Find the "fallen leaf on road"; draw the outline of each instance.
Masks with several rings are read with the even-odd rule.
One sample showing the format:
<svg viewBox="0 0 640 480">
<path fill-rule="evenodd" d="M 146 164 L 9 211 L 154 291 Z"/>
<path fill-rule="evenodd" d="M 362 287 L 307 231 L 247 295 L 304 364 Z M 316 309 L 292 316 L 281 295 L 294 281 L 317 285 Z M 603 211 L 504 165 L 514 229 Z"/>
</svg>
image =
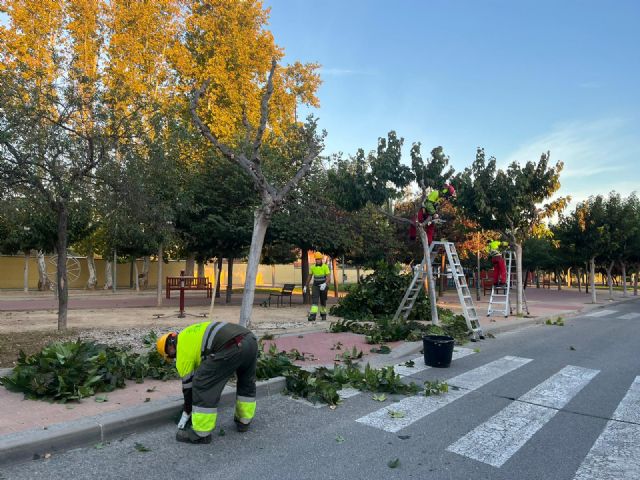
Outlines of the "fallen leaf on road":
<svg viewBox="0 0 640 480">
<path fill-rule="evenodd" d="M 577 350 L 576 349 L 574 346 L 570 346 L 569 349 L 573 351 Z"/>
<path fill-rule="evenodd" d="M 147 452 L 151 451 L 151 450 L 142 444 L 137 442 L 134 445 L 134 447 L 137 451 L 142 452 Z"/>
<path fill-rule="evenodd" d="M 406 440 L 411 438 L 411 435 L 398 435 L 398 438 L 402 440 Z"/>
<path fill-rule="evenodd" d="M 144 401 L 144 403 L 150 402 L 151 400 L 151 398 L 150 397 L 146 397 Z"/>
<path fill-rule="evenodd" d="M 147 389 L 146 392 L 151 393 L 151 392 L 155 392 L 157 388 L 155 385 L 154 387 L 150 388 Z"/>
<path fill-rule="evenodd" d="M 406 413 L 401 411 L 388 410 L 388 413 L 391 418 L 396 418 L 396 419 L 400 418 L 404 418 L 406 415 Z"/>
<path fill-rule="evenodd" d="M 345 438 L 340 435 L 336 435 L 335 439 L 338 444 L 340 444 L 344 442 L 345 440 Z"/>
<path fill-rule="evenodd" d="M 376 401 L 383 402 L 387 399 L 387 398 L 386 394 L 383 393 L 378 395 L 377 394 L 373 394 L 372 399 Z"/>
<path fill-rule="evenodd" d="M 397 459 L 391 460 L 387 464 L 389 468 L 396 468 L 398 467 L 400 463 L 399 458 L 395 458 Z"/>
<path fill-rule="evenodd" d="M 52 454 L 51 453 L 47 453 L 44 455 L 44 459 L 48 459 L 51 458 Z"/>
<path fill-rule="evenodd" d="M 221 427 L 218 433 L 218 436 L 225 436 L 226 434 L 225 430 L 222 428 Z"/>
<path fill-rule="evenodd" d="M 105 395 L 97 395 L 95 398 L 95 402 L 102 403 L 106 402 L 108 401 L 108 397 Z"/>
</svg>

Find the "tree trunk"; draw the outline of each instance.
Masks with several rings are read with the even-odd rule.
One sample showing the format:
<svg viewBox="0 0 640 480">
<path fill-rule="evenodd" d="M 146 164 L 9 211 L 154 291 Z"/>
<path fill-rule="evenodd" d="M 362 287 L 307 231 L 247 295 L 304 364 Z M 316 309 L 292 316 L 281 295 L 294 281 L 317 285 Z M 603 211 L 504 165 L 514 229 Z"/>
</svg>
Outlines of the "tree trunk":
<svg viewBox="0 0 640 480">
<path fill-rule="evenodd" d="M 216 298 L 220 298 L 221 296 L 221 284 L 220 286 L 221 273 L 223 265 L 223 258 L 221 255 L 217 260 L 217 268 L 216 289 Z"/>
<path fill-rule="evenodd" d="M 24 252 L 24 266 L 23 287 L 23 291 L 28 294 L 29 288 L 29 267 L 30 251 L 26 250 Z"/>
<path fill-rule="evenodd" d="M 356 267 L 357 279 L 357 283 L 359 284 L 361 283 L 360 274 L 360 266 L 358 266 Z"/>
<path fill-rule="evenodd" d="M 37 261 L 39 274 L 38 289 L 40 291 L 45 291 L 51 289 L 51 283 L 47 275 L 47 270 L 45 257 L 43 251 L 37 251 Z"/>
<path fill-rule="evenodd" d="M 517 285 L 517 296 L 516 311 L 518 316 L 523 315 L 523 291 L 522 286 L 523 282 L 522 273 L 522 251 L 523 251 L 521 243 L 514 242 L 516 251 L 516 263 Z M 510 275 L 510 272 L 507 274 Z"/>
<path fill-rule="evenodd" d="M 136 259 L 134 259 L 133 264 L 134 268 L 135 284 L 135 289 L 138 294 L 140 290 L 139 273 Z"/>
<path fill-rule="evenodd" d="M 134 266 L 135 260 L 133 256 L 129 256 L 129 264 L 130 268 L 129 275 L 129 288 L 132 289 L 134 288 Z"/>
<path fill-rule="evenodd" d="M 334 298 L 338 298 L 339 295 L 338 290 L 338 274 L 337 261 L 335 257 L 331 259 L 332 273 L 333 278 L 334 294 Z"/>
<path fill-rule="evenodd" d="M 185 265 L 185 276 L 194 276 L 195 264 L 195 253 L 189 253 L 186 260 Z"/>
<path fill-rule="evenodd" d="M 90 290 L 95 290 L 97 286 L 97 278 L 95 262 L 94 253 L 91 247 L 88 252 L 86 260 L 87 262 L 88 274 L 88 278 L 86 288 Z"/>
<path fill-rule="evenodd" d="M 268 227 L 271 219 L 271 214 L 265 211 L 265 207 L 260 207 L 254 213 L 254 225 L 252 235 L 251 245 L 249 254 L 242 303 L 240 311 L 240 326 L 249 327 L 251 322 L 251 316 L 255 294 L 255 286 L 264 239 Z"/>
<path fill-rule="evenodd" d="M 157 280 L 157 284 L 156 293 L 157 293 L 156 302 L 157 306 L 162 306 L 162 300 L 163 278 L 162 268 L 163 264 L 163 246 L 164 245 L 160 244 L 158 250 Z"/>
<path fill-rule="evenodd" d="M 197 277 L 200 278 L 204 278 L 205 276 L 205 262 L 201 260 L 197 262 Z"/>
<path fill-rule="evenodd" d="M 105 277 L 104 290 L 108 290 L 108 289 L 112 288 L 113 276 L 112 267 L 112 263 L 110 260 L 106 260 L 105 265 Z"/>
<path fill-rule="evenodd" d="M 141 286 L 142 289 L 145 290 L 148 288 L 149 284 L 150 258 L 150 256 L 146 255 L 143 258 Z"/>
<path fill-rule="evenodd" d="M 563 290 L 562 289 L 562 277 L 561 272 L 557 271 L 556 271 L 557 289 L 559 291 Z"/>
<path fill-rule="evenodd" d="M 597 297 L 595 285 L 595 257 L 590 258 L 590 283 L 591 291 L 592 303 L 595 304 L 597 303 Z"/>
<path fill-rule="evenodd" d="M 567 287 L 570 288 L 572 287 L 572 274 L 570 266 L 567 270 L 567 275 L 566 273 L 567 281 Z"/>
<path fill-rule="evenodd" d="M 476 285 L 476 300 L 479 302 L 481 298 L 480 295 L 480 280 L 481 270 L 480 255 L 480 251 L 478 250 L 476 254 L 477 266 L 476 264 L 477 270 Z"/>
<path fill-rule="evenodd" d="M 309 266 L 308 249 L 304 248 L 301 251 L 301 271 L 302 279 L 301 283 L 302 287 L 304 287 L 308 278 L 309 274 Z M 310 293 L 308 290 L 307 293 L 303 293 L 303 304 L 310 304 Z"/>
<path fill-rule="evenodd" d="M 608 267 L 606 268 L 607 282 L 609 294 L 609 300 L 613 300 L 613 288 L 612 277 L 611 273 L 615 263 L 614 261 L 611 261 Z"/>
<path fill-rule="evenodd" d="M 426 269 L 428 284 L 428 291 L 430 303 L 431 315 L 431 320 L 434 325 L 439 325 L 439 321 L 437 307 L 437 303 L 431 260 L 430 249 L 429 249 L 427 236 L 423 226 L 417 222 L 416 229 L 419 233 L 423 249 L 424 260 L 426 264 Z"/>
<path fill-rule="evenodd" d="M 225 300 L 227 304 L 230 303 L 232 294 L 233 284 L 233 268 L 234 258 L 228 258 L 227 261 L 228 263 L 227 268 L 228 272 L 227 273 L 227 281 L 226 300 Z"/>
<path fill-rule="evenodd" d="M 627 289 L 627 284 L 626 277 L 627 273 L 626 268 L 626 262 L 622 261 L 620 261 L 622 276 L 623 297 L 627 297 L 628 296 Z"/>
<path fill-rule="evenodd" d="M 540 276 L 539 271 L 537 268 L 535 273 L 536 281 L 536 288 L 539 289 L 540 287 Z"/>
<path fill-rule="evenodd" d="M 582 288 L 581 281 L 582 273 L 581 269 L 578 268 L 577 271 L 576 280 L 577 278 L 578 290 L 580 294 L 581 292 L 581 286 Z"/>
<path fill-rule="evenodd" d="M 56 274 L 57 282 L 58 312 L 58 330 L 66 330 L 67 326 L 68 293 L 67 274 L 67 251 L 68 229 L 68 214 L 66 206 L 63 202 L 58 204 L 57 238 L 56 244 L 57 252 L 57 270 Z"/>
<path fill-rule="evenodd" d="M 636 271 L 634 274 L 634 283 L 633 281 L 634 296 L 638 296 L 638 269 L 636 266 Z"/>
</svg>

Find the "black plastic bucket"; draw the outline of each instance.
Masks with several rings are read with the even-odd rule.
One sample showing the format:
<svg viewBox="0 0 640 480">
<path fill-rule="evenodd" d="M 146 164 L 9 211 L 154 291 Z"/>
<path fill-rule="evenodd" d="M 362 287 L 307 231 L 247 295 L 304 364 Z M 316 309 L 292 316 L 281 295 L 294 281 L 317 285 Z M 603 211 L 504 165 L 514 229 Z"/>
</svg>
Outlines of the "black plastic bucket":
<svg viewBox="0 0 640 480">
<path fill-rule="evenodd" d="M 423 337 L 424 356 L 425 364 L 432 367 L 445 368 L 449 367 L 451 363 L 454 346 L 454 340 L 452 337 L 443 335 L 428 335 Z"/>
</svg>

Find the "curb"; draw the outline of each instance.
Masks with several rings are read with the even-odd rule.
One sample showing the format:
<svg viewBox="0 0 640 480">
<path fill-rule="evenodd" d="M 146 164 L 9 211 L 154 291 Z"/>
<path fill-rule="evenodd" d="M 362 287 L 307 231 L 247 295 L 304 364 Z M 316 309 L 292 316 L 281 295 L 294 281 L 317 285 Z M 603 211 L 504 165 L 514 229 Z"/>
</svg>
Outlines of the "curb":
<svg viewBox="0 0 640 480">
<path fill-rule="evenodd" d="M 178 395 L 153 402 L 77 420 L 53 425 L 42 430 L 29 430 L 0 437 L 0 465 L 42 458 L 48 454 L 99 443 L 154 427 L 167 422 L 176 420 L 182 408 L 183 402 L 182 396 Z M 282 391 L 285 385 L 285 377 L 278 377 L 257 383 L 257 398 L 269 396 Z M 235 398 L 235 388 L 225 386 L 220 403 L 232 403 Z"/>
</svg>

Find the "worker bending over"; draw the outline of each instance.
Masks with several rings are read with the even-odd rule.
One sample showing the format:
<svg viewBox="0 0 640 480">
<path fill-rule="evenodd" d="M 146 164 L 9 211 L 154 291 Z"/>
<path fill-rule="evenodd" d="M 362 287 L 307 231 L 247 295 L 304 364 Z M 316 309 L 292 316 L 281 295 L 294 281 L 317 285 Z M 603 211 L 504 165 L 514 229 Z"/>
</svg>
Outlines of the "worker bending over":
<svg viewBox="0 0 640 480">
<path fill-rule="evenodd" d="M 217 418 L 217 407 L 225 384 L 235 373 L 237 377 L 237 390 L 234 419 L 239 432 L 247 431 L 255 413 L 256 405 L 256 368 L 258 352 L 256 336 L 247 329 L 237 324 L 222 322 L 203 322 L 189 326 L 179 333 L 170 332 L 162 336 L 157 342 L 157 350 L 163 357 L 176 360 L 176 368 L 182 379 L 184 406 L 176 438 L 177 442 L 194 443 L 211 443 L 211 434 L 215 427 Z"/>
</svg>

